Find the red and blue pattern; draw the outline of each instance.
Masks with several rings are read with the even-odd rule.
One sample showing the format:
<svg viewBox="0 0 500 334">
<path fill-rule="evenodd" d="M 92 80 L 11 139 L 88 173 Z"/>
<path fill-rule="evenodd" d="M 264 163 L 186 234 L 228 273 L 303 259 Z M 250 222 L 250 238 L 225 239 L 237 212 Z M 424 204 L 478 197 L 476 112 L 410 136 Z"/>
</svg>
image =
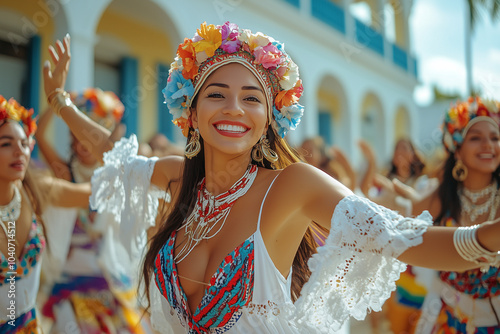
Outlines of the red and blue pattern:
<svg viewBox="0 0 500 334">
<path fill-rule="evenodd" d="M 39 224 L 35 218 L 33 218 L 27 241 L 23 248 L 20 256 L 14 264 L 15 267 L 13 271 L 9 267 L 9 263 L 5 255 L 0 252 L 0 286 L 8 284 L 7 280 L 12 276 L 9 272 L 16 272 L 15 279 L 16 281 L 28 275 L 38 262 L 42 252 L 45 247 L 46 242 L 41 229 L 40 222 Z"/>
<path fill-rule="evenodd" d="M 155 278 L 156 284 L 162 295 L 166 298 L 173 309 L 175 309 L 180 319 L 189 329 L 189 333 L 204 333 L 208 332 L 223 333 L 230 329 L 237 321 L 242 314 L 241 308 L 249 304 L 253 293 L 254 277 L 254 235 L 251 236 L 226 256 L 210 280 L 210 285 L 206 290 L 203 298 L 193 314 L 191 314 L 186 296 L 180 283 L 174 258 L 174 249 L 176 232 L 174 232 L 156 257 L 155 268 Z"/>
</svg>

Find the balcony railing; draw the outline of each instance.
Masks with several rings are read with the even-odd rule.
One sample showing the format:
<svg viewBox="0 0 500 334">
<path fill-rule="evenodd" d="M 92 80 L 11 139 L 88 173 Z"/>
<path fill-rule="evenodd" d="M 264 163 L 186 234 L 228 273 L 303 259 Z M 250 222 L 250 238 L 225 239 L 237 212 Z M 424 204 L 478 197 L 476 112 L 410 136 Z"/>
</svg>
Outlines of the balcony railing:
<svg viewBox="0 0 500 334">
<path fill-rule="evenodd" d="M 286 0 L 284 1 L 298 8 L 300 8 L 300 0 Z"/>
<path fill-rule="evenodd" d="M 406 71 L 408 71 L 408 57 L 407 52 L 395 44 L 392 44 L 392 48 L 393 62 L 400 67 Z"/>
<path fill-rule="evenodd" d="M 384 39 L 382 35 L 374 29 L 366 25 L 359 20 L 355 19 L 356 40 L 361 44 L 380 54 L 382 56 L 384 56 Z"/>
<path fill-rule="evenodd" d="M 343 9 L 331 1 L 329 0 L 311 0 L 311 10 L 312 16 L 320 20 L 334 28 L 340 32 L 344 34 L 346 33 L 345 18 L 345 14 Z"/>
<path fill-rule="evenodd" d="M 331 0 L 310 0 L 311 8 L 310 14 L 315 18 L 323 22 L 346 36 L 346 21 L 348 17 L 354 21 L 354 36 L 351 37 L 359 43 L 375 52 L 381 56 L 385 57 L 397 66 L 414 77 L 418 77 L 418 63 L 416 59 L 410 55 L 407 51 L 392 43 L 386 41 L 385 37 L 379 32 L 371 27 L 356 19 L 349 17 L 349 13 L 345 13 L 344 8 L 338 5 Z M 282 0 L 297 8 L 301 8 L 301 0 Z M 384 50 L 386 44 L 390 49 Z M 309 4 L 309 1 L 304 2 Z"/>
</svg>

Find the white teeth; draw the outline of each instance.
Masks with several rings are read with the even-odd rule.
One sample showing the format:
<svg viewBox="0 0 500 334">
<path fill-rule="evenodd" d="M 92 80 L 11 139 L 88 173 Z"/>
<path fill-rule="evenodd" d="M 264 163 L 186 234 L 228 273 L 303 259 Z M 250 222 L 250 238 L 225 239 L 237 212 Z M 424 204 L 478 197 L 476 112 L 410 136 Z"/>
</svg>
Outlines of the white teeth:
<svg viewBox="0 0 500 334">
<path fill-rule="evenodd" d="M 218 130 L 223 131 L 239 133 L 245 132 L 246 130 L 247 129 L 242 126 L 225 124 L 217 124 L 216 126 Z"/>
<path fill-rule="evenodd" d="M 479 157 L 482 158 L 493 158 L 493 155 L 491 154 L 480 154 Z"/>
</svg>

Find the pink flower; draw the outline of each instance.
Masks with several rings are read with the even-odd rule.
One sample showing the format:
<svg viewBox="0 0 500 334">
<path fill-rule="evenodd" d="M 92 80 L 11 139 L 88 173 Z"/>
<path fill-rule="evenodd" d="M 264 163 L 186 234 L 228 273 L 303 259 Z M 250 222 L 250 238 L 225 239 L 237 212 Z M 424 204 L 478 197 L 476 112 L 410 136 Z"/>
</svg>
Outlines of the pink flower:
<svg viewBox="0 0 500 334">
<path fill-rule="evenodd" d="M 263 67 L 267 69 L 271 68 L 275 68 L 280 65 L 283 61 L 283 54 L 273 44 L 269 43 L 269 44 L 263 47 L 258 47 L 254 49 L 255 62 L 262 65 Z"/>
<path fill-rule="evenodd" d="M 229 53 L 233 53 L 239 50 L 241 46 L 242 42 L 238 39 L 239 33 L 239 29 L 237 25 L 233 23 L 227 22 L 221 27 L 222 42 L 221 47 L 224 51 Z"/>
</svg>

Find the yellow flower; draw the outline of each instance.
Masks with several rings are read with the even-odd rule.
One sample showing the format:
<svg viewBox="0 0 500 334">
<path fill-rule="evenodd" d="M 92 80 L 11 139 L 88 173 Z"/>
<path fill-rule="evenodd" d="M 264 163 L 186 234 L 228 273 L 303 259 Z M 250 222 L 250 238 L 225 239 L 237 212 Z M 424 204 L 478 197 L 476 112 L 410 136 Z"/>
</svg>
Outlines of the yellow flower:
<svg viewBox="0 0 500 334">
<path fill-rule="evenodd" d="M 193 44 L 196 52 L 201 52 L 205 51 L 208 57 L 213 57 L 214 53 L 220 46 L 222 42 L 222 36 L 220 31 L 214 24 L 206 26 L 206 22 L 203 22 L 197 32 L 197 33 L 202 39 L 194 43 Z"/>
</svg>

